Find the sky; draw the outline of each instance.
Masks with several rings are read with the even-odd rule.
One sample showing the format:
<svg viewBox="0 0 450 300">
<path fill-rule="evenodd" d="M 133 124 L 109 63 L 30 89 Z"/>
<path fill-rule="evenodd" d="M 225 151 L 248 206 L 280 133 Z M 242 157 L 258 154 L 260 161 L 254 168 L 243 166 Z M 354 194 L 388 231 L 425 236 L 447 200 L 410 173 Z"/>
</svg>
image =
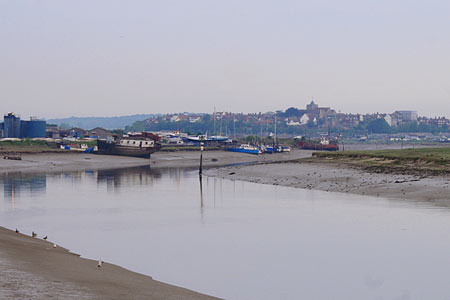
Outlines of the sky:
<svg viewBox="0 0 450 300">
<path fill-rule="evenodd" d="M 45 1 L 31 0 L 0 0 L 0 113 L 13 111 L 21 115 L 49 118 L 75 116 L 114 116 L 144 113 L 199 112 L 227 111 L 236 112 L 264 112 L 296 107 L 303 108 L 313 97 L 319 105 L 333 107 L 336 111 L 356 113 L 391 112 L 398 110 L 417 110 L 420 116 L 450 116 L 450 1 L 349 0 L 279 1 L 251 0 L 166 0 L 162 1 L 64 0 Z"/>
</svg>

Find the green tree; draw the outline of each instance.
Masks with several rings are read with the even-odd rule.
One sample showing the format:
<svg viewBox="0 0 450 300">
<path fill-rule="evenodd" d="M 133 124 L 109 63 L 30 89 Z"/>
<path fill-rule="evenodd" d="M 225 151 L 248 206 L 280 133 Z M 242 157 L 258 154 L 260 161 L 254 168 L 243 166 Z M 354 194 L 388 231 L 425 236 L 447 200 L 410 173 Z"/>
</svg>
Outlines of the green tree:
<svg viewBox="0 0 450 300">
<path fill-rule="evenodd" d="M 367 130 L 371 133 L 389 133 L 391 132 L 391 128 L 384 118 L 377 118 L 379 119 L 375 119 L 369 122 L 367 126 Z"/>
</svg>

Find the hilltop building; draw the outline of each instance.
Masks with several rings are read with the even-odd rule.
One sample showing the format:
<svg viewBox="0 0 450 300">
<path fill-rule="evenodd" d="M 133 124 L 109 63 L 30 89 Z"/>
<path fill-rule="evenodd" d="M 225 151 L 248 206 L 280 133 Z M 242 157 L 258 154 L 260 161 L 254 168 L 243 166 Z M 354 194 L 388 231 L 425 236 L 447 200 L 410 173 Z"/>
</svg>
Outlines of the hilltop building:
<svg viewBox="0 0 450 300">
<path fill-rule="evenodd" d="M 330 115 L 335 115 L 336 113 L 336 111 L 331 109 L 330 107 L 318 107 L 320 106 L 313 101 L 315 100 L 311 100 L 310 105 L 309 103 L 306 107 L 306 113 L 310 115 L 313 115 L 319 118 L 324 118 Z"/>
<path fill-rule="evenodd" d="M 399 110 L 401 111 L 397 111 L 394 113 L 400 114 L 403 122 L 417 122 L 418 118 L 418 114 L 417 111 L 403 110 Z"/>
</svg>

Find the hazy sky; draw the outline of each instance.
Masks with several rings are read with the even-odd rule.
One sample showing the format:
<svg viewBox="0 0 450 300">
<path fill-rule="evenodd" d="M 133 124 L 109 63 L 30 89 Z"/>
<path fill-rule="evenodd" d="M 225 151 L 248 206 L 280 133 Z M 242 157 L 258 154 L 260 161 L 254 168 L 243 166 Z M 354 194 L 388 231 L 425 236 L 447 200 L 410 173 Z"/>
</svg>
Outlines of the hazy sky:
<svg viewBox="0 0 450 300">
<path fill-rule="evenodd" d="M 422 115 L 450 117 L 450 1 L 342 0 L 275 1 L 249 0 L 111 1 L 82 0 L 64 1 L 0 0 L 0 113 L 14 111 L 24 116 L 54 117 L 73 116 L 108 116 L 140 113 L 191 112 L 212 112 L 215 106 L 218 110 L 241 112 L 261 112 L 304 106 L 313 96 L 319 104 L 345 112 L 389 112 L 399 109 L 416 109 Z"/>
</svg>

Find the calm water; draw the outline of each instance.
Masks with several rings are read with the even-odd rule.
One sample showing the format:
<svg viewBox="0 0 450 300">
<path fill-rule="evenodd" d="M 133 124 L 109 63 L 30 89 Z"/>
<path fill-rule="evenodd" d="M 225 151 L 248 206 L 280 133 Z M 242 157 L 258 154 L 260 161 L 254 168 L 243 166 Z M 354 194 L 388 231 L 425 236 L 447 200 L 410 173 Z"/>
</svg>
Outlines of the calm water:
<svg viewBox="0 0 450 300">
<path fill-rule="evenodd" d="M 203 177 L 202 187 L 195 171 L 171 170 L 155 171 L 145 167 L 109 171 L 96 171 L 33 176 L 18 175 L 1 178 L 0 225 L 29 233 L 33 230 L 85 257 L 105 260 L 151 276 L 156 279 L 212 295 L 229 299 L 450 299 L 450 214 L 448 208 L 429 204 L 296 189 Z"/>
</svg>

